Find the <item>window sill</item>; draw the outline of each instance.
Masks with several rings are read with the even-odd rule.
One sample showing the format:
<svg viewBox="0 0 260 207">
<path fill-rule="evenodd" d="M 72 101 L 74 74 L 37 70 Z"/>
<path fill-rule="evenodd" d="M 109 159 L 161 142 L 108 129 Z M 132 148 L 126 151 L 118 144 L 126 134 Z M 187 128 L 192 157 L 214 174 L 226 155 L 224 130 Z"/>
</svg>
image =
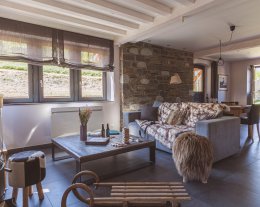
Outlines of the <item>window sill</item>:
<svg viewBox="0 0 260 207">
<path fill-rule="evenodd" d="M 33 102 L 25 102 L 21 103 L 23 102 L 11 103 L 4 103 L 4 107 L 7 106 L 21 106 L 25 105 L 23 106 L 32 105 L 45 105 L 58 104 L 62 104 L 60 105 L 65 104 L 63 105 L 67 104 L 78 103 L 76 104 L 85 103 L 95 103 L 93 102 L 102 103 L 107 103 L 114 102 L 116 101 L 106 100 L 88 100 L 84 101 L 72 101 L 56 102 L 58 101 L 54 102 L 41 102 L 37 103 Z"/>
</svg>

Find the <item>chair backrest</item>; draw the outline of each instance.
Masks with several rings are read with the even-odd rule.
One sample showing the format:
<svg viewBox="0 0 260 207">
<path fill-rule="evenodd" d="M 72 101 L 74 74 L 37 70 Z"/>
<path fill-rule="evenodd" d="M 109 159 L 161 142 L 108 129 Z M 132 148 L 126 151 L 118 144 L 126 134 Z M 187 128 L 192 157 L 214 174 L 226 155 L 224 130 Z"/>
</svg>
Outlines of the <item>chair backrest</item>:
<svg viewBox="0 0 260 207">
<path fill-rule="evenodd" d="M 248 120 L 249 124 L 255 124 L 259 123 L 259 117 L 260 109 L 260 105 L 258 104 L 253 104 L 251 107 L 251 108 L 248 114 Z"/>
<path fill-rule="evenodd" d="M 220 103 L 225 104 L 229 106 L 234 106 L 239 105 L 239 102 L 235 101 L 233 102 L 222 102 Z"/>
</svg>

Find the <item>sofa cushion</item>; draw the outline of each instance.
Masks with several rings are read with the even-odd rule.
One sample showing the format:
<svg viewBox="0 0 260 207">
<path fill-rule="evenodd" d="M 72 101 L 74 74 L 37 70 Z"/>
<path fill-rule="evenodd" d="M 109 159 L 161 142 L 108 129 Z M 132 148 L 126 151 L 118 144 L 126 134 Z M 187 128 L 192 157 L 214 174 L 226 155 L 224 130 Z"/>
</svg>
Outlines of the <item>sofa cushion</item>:
<svg viewBox="0 0 260 207">
<path fill-rule="evenodd" d="M 194 131 L 195 129 L 192 127 L 187 126 L 183 125 L 175 125 L 161 124 L 158 122 L 153 123 L 152 125 L 150 121 L 139 120 L 136 120 L 137 124 L 139 125 L 141 129 L 146 131 L 146 134 L 148 134 L 152 136 L 162 144 L 171 150 L 173 142 L 176 137 L 182 133 L 190 131 Z"/>
<path fill-rule="evenodd" d="M 158 120 L 158 107 L 148 106 L 144 106 L 143 108 L 142 106 L 141 113 L 141 120 L 156 121 Z"/>
</svg>

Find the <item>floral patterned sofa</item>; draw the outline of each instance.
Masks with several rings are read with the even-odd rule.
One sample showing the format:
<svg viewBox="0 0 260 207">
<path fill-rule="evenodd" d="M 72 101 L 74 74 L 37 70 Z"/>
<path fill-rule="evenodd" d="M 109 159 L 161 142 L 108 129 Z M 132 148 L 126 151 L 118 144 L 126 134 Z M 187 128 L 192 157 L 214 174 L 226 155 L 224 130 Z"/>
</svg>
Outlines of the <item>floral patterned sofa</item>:
<svg viewBox="0 0 260 207">
<path fill-rule="evenodd" d="M 172 146 L 174 141 L 181 133 L 191 131 L 195 132 L 200 135 L 207 137 L 212 142 L 214 153 L 214 160 L 215 162 L 230 156 L 239 152 L 240 148 L 240 122 L 239 118 L 231 116 L 224 116 L 225 112 L 229 112 L 229 108 L 224 104 L 202 103 L 195 103 L 191 102 L 185 103 L 166 103 L 161 104 L 158 110 L 158 119 L 154 122 L 140 119 L 141 112 L 124 112 L 124 125 L 130 129 L 130 134 L 137 136 L 141 135 L 141 136 L 156 140 L 156 145 L 158 149 L 171 153 Z"/>
</svg>

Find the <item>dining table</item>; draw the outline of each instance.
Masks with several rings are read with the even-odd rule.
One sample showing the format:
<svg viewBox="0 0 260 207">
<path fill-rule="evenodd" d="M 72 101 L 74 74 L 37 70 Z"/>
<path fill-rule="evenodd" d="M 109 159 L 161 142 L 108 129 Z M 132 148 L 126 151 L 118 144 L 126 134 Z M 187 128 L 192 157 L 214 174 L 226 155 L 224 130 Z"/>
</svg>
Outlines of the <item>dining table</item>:
<svg viewBox="0 0 260 207">
<path fill-rule="evenodd" d="M 249 111 L 251 107 L 251 105 L 233 105 L 228 107 L 230 107 L 230 113 L 234 115 L 235 116 L 239 117 L 243 114 L 249 112 Z"/>
</svg>

